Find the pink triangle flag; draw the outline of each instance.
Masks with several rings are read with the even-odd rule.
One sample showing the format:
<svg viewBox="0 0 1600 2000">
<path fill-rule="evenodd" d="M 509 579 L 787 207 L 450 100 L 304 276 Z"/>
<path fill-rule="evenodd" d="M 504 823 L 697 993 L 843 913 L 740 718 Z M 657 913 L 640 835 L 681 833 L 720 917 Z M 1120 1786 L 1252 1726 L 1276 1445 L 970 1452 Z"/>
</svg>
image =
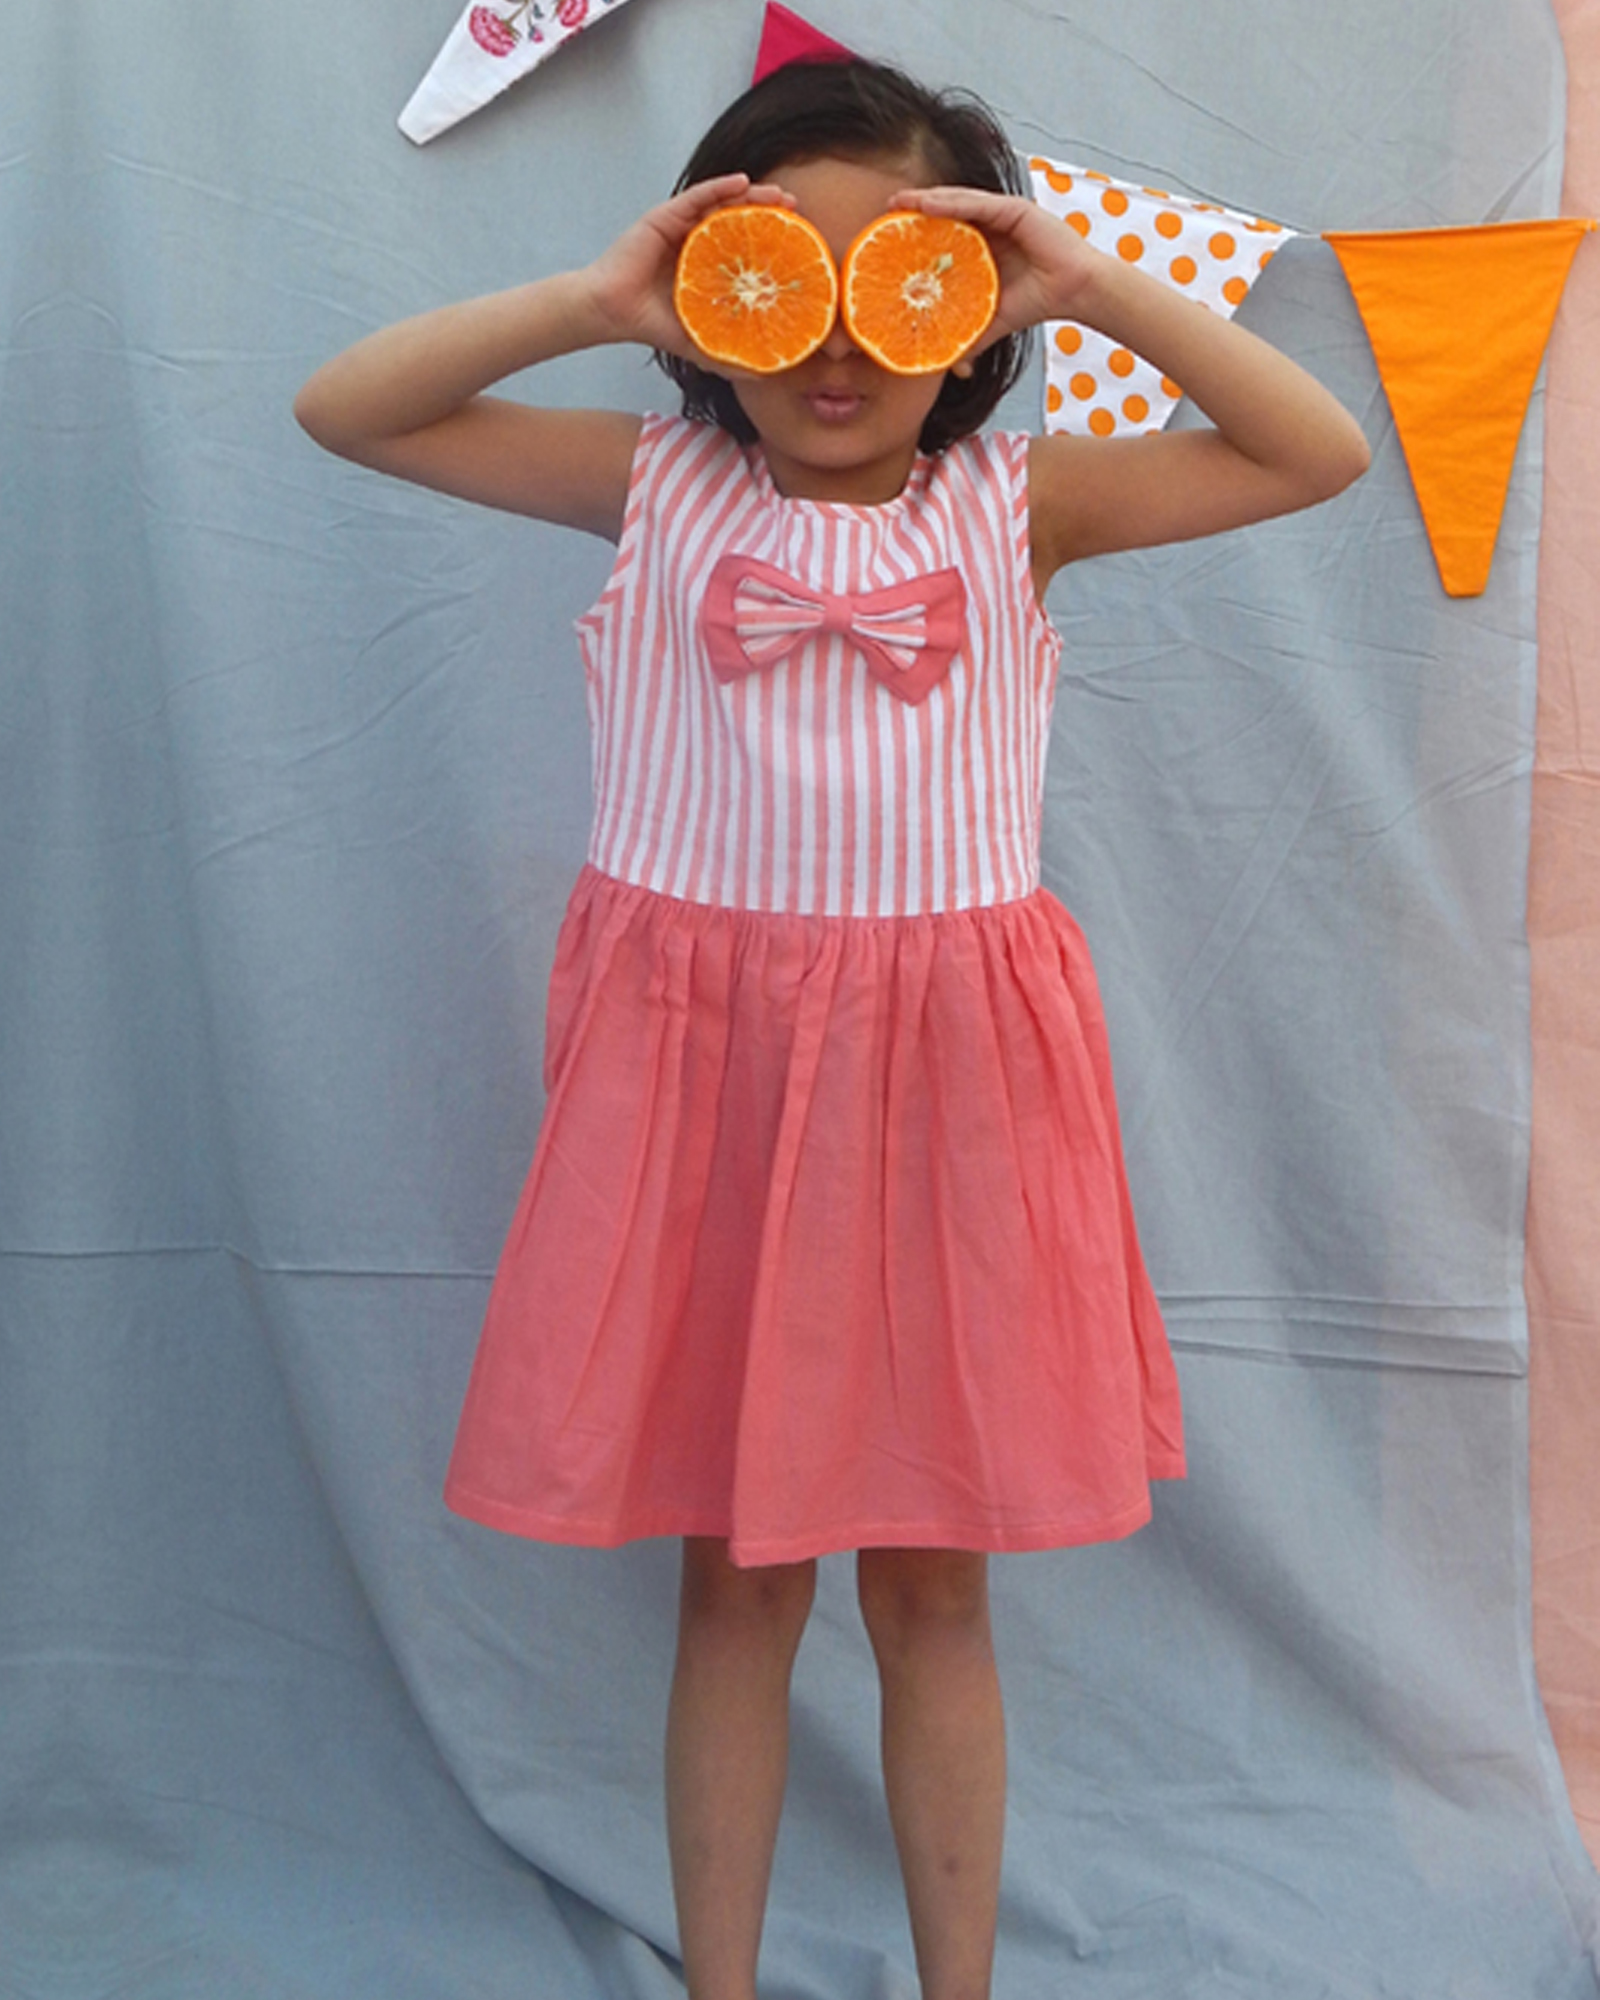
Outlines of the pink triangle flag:
<svg viewBox="0 0 1600 2000">
<path fill-rule="evenodd" d="M 854 52 L 775 0 L 768 0 L 752 82 L 759 82 L 775 70 L 795 61 L 852 60 Z"/>
</svg>

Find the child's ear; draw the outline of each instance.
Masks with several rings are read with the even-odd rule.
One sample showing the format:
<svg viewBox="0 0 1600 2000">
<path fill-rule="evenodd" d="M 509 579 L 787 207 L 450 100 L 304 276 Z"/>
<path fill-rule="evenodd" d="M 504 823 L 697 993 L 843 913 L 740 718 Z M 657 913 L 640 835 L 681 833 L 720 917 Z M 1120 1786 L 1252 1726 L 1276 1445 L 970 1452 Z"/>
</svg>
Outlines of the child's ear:
<svg viewBox="0 0 1600 2000">
<path fill-rule="evenodd" d="M 949 372 L 959 378 L 964 380 L 972 377 L 975 371 L 975 358 L 969 357 L 963 357 L 952 364 Z"/>
</svg>

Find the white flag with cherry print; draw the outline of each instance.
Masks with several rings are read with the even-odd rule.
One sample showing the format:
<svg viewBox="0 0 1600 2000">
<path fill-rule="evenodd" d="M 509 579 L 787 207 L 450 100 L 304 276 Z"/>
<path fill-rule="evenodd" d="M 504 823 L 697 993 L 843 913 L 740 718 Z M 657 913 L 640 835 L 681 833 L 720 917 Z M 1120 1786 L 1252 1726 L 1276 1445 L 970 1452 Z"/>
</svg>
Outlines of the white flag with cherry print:
<svg viewBox="0 0 1600 2000">
<path fill-rule="evenodd" d="M 437 136 L 492 99 L 601 16 L 617 12 L 627 0 L 472 0 L 459 18 L 427 73 L 397 121 L 403 133 L 419 145 Z"/>
<path fill-rule="evenodd" d="M 1035 196 L 1039 204 L 1077 230 L 1095 248 L 1122 258 L 1209 307 L 1230 317 L 1282 242 L 1297 231 L 1217 205 L 1119 181 L 1100 173 L 1035 157 L 1029 161 Z M 1082 432 L 1100 436 L 1130 435 L 1161 428 L 1181 397 L 1182 389 L 1141 358 L 1092 329 L 1064 320 L 1045 324 L 1046 430 Z"/>
</svg>

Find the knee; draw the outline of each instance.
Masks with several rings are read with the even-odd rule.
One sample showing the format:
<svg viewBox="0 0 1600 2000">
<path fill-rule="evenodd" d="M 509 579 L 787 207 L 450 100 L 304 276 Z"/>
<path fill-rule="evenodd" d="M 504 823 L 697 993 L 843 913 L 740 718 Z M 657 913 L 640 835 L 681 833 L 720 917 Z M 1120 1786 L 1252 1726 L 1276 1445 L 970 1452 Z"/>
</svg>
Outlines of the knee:
<svg viewBox="0 0 1600 2000">
<path fill-rule="evenodd" d="M 983 1554 L 962 1551 L 909 1549 L 863 1549 L 858 1556 L 858 1591 L 863 1620 L 880 1664 L 893 1663 L 933 1645 L 989 1643 L 987 1560 Z"/>
<path fill-rule="evenodd" d="M 740 1569 L 728 1559 L 726 1542 L 702 1538 L 685 1540 L 680 1603 L 681 1624 L 701 1630 L 720 1629 L 751 1632 L 797 1643 L 809 1614 L 815 1592 L 816 1566 L 814 1561 Z"/>
</svg>

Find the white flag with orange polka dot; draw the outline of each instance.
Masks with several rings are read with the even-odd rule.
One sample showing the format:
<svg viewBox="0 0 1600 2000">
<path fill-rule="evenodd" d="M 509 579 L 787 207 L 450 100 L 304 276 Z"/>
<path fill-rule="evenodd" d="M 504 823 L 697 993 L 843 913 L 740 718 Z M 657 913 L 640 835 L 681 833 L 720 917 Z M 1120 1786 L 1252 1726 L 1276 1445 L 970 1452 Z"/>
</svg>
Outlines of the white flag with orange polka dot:
<svg viewBox="0 0 1600 2000">
<path fill-rule="evenodd" d="M 1217 205 L 1117 181 L 1103 174 L 1036 157 L 1029 160 L 1035 196 L 1041 205 L 1079 231 L 1094 248 L 1121 257 L 1217 311 L 1231 316 L 1282 242 L 1297 231 Z M 1181 397 L 1182 389 L 1141 358 L 1094 330 L 1065 320 L 1046 324 L 1046 430 L 1085 432 L 1098 436 L 1129 435 L 1161 428 Z"/>
</svg>

